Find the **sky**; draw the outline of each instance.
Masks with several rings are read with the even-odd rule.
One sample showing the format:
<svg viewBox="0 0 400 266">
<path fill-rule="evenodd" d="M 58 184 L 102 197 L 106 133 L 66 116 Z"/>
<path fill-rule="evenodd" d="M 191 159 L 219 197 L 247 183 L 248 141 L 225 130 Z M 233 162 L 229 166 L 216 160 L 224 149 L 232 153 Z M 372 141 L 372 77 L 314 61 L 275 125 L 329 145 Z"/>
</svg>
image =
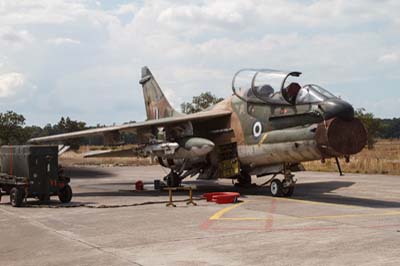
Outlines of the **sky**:
<svg viewBox="0 0 400 266">
<path fill-rule="evenodd" d="M 344 0 L 301 1 L 291 0 L 274 1 L 268 0 L 207 0 L 185 1 L 163 0 L 158 1 L 94 0 L 0 0 L 0 112 L 12 110 L 25 116 L 27 125 L 42 125 L 58 122 L 61 116 L 68 116 L 75 120 L 86 121 L 89 125 L 121 123 L 134 120 L 141 121 L 145 119 L 144 101 L 139 83 L 141 67 L 148 66 L 172 104 L 178 109 L 181 103 L 205 91 L 210 91 L 220 97 L 230 96 L 232 75 L 241 68 L 268 68 L 302 72 L 305 81 L 318 84 L 351 103 L 356 108 L 363 108 L 381 118 L 400 117 L 400 1 Z"/>
</svg>

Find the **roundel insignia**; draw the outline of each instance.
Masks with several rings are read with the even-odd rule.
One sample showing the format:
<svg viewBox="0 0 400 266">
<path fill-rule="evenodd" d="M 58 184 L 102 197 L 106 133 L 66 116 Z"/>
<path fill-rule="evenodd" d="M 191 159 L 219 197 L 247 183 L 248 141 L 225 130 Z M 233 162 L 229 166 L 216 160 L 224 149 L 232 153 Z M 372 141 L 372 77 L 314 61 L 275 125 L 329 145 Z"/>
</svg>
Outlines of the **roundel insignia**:
<svg viewBox="0 0 400 266">
<path fill-rule="evenodd" d="M 263 130 L 261 122 L 258 121 L 254 123 L 253 126 L 253 132 L 252 132 L 254 137 L 256 138 L 260 137 L 263 131 Z"/>
</svg>

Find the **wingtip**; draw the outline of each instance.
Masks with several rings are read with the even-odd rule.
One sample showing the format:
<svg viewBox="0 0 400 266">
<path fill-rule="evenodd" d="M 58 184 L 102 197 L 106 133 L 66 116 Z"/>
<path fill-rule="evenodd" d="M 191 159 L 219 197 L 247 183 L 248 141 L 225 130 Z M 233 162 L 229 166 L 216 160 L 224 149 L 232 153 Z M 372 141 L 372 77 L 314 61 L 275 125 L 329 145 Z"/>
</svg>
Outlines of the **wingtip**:
<svg viewBox="0 0 400 266">
<path fill-rule="evenodd" d="M 141 76 L 142 78 L 146 77 L 153 74 L 151 72 L 150 70 L 147 66 L 143 66 L 141 72 Z"/>
</svg>

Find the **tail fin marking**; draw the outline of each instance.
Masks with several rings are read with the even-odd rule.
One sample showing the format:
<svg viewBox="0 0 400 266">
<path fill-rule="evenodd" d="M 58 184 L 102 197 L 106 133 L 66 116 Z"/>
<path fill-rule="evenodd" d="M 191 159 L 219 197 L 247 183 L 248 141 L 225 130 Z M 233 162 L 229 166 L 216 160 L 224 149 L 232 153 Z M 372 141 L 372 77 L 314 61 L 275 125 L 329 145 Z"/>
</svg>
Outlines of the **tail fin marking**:
<svg viewBox="0 0 400 266">
<path fill-rule="evenodd" d="M 142 85 L 146 111 L 147 116 L 147 120 L 151 120 L 168 117 L 177 116 L 182 115 L 176 111 L 170 104 L 161 89 L 148 67 L 142 67 L 142 77 L 139 83 Z"/>
</svg>

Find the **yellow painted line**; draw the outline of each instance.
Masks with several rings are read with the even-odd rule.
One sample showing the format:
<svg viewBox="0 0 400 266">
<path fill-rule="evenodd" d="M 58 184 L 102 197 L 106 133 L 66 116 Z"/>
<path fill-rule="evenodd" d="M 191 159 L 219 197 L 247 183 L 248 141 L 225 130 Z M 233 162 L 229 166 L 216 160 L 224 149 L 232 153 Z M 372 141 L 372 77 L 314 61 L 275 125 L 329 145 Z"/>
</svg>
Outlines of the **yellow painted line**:
<svg viewBox="0 0 400 266">
<path fill-rule="evenodd" d="M 393 216 L 400 215 L 400 214 L 399 210 L 398 212 L 394 212 L 378 213 L 357 214 L 352 214 L 336 215 L 318 216 L 312 216 L 302 217 L 302 219 L 329 219 L 355 217 L 363 217 L 382 216 Z"/>
<path fill-rule="evenodd" d="M 260 145 L 263 143 L 264 143 L 264 142 L 266 139 L 268 135 L 268 133 L 264 133 L 264 134 L 259 143 L 257 144 Z"/>
<path fill-rule="evenodd" d="M 342 204 L 332 203 L 323 202 L 319 202 L 304 200 L 289 198 L 274 198 L 277 199 L 279 201 L 289 201 L 301 203 L 312 205 L 331 206 L 346 208 L 350 208 L 369 209 L 369 207 L 350 206 Z"/>
<path fill-rule="evenodd" d="M 240 221 L 250 221 L 254 220 L 255 221 L 260 220 L 264 221 L 266 220 L 270 220 L 270 218 L 265 218 L 249 217 L 230 217 L 228 218 L 222 217 L 217 219 L 218 220 L 223 220 Z"/>
<path fill-rule="evenodd" d="M 350 214 L 338 215 L 316 216 L 311 216 L 299 217 L 293 216 L 285 217 L 280 220 L 301 219 L 336 219 L 341 218 L 362 217 L 383 216 L 395 216 L 400 215 L 400 212 L 387 212 L 385 213 L 378 213 L 356 214 Z M 270 218 L 246 217 L 245 217 L 222 217 L 215 219 L 217 220 L 221 220 L 242 221 L 249 221 L 253 220 L 255 221 L 259 220 L 263 221 L 272 219 Z M 282 215 L 284 214 L 280 214 L 278 215 Z"/>
<path fill-rule="evenodd" d="M 291 216 L 282 217 L 277 219 L 284 220 L 297 219 L 301 220 L 314 219 L 338 219 L 342 218 L 363 217 L 386 216 L 395 216 L 400 215 L 400 211 L 390 211 L 392 212 L 376 213 L 347 214 L 337 215 L 310 216 L 301 217 Z M 248 217 L 222 217 L 227 213 L 236 208 L 251 201 L 242 202 L 225 208 L 217 212 L 208 219 L 211 220 L 215 220 L 238 221 L 264 221 L 272 219 L 270 218 Z M 304 200 L 293 199 L 281 198 L 274 198 L 278 200 L 292 201 L 309 204 L 327 206 L 325 205 L 345 207 L 351 208 L 351 206 L 344 206 L 340 204 L 330 203 L 312 202 Z M 284 214 L 271 214 L 276 215 L 284 216 Z M 354 206 L 356 208 L 363 208 Z"/>
<path fill-rule="evenodd" d="M 246 202 L 241 202 L 225 208 L 219 211 L 210 217 L 209 220 L 217 220 L 219 219 L 225 214 L 233 209 L 234 209 L 244 204 Z"/>
</svg>

